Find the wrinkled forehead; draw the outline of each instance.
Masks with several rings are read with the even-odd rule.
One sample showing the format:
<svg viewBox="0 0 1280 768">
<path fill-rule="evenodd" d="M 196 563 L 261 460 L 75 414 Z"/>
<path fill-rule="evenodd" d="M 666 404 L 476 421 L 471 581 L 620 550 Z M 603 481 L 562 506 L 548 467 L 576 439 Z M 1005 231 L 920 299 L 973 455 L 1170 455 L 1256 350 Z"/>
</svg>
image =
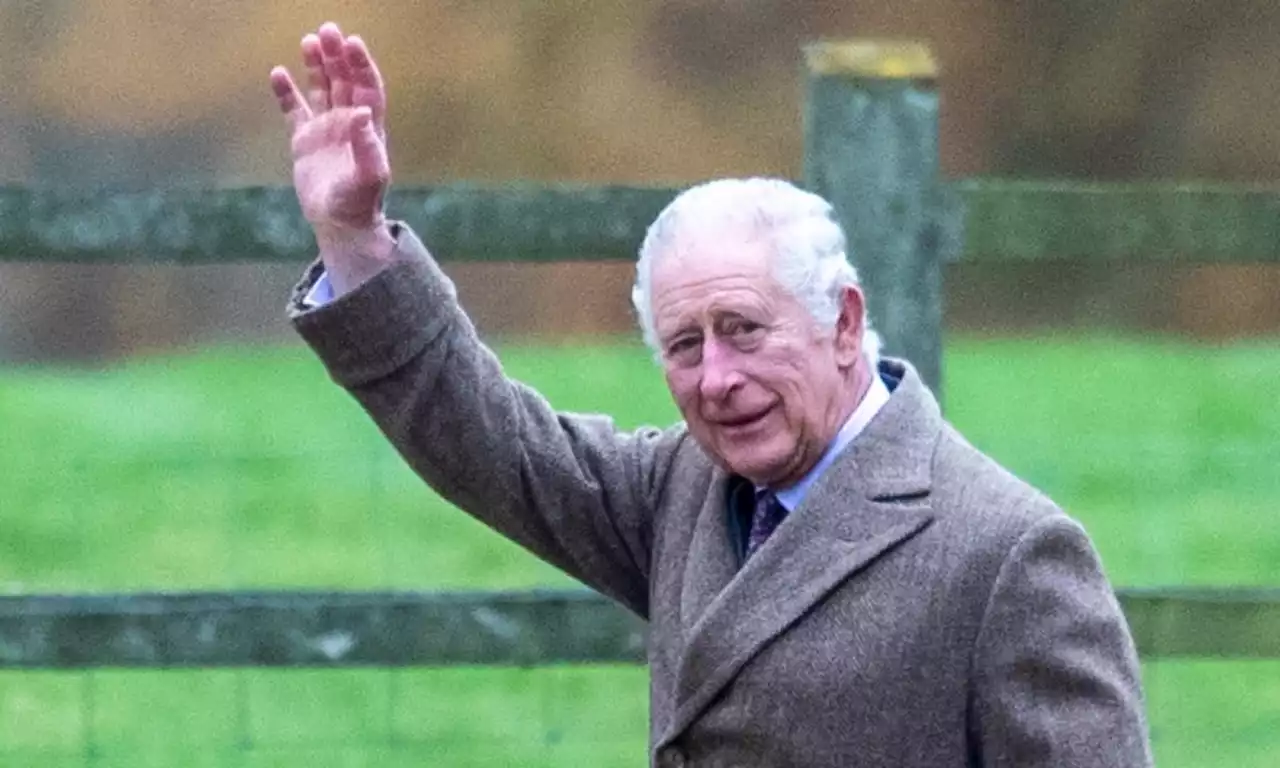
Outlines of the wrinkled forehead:
<svg viewBox="0 0 1280 768">
<path fill-rule="evenodd" d="M 794 298 L 785 290 L 772 269 L 773 253 L 768 241 L 736 238 L 696 238 L 657 258 L 653 268 L 650 299 L 655 331 L 659 338 L 665 338 L 687 327 L 717 322 L 730 316 L 746 316 L 763 323 L 796 311 Z"/>
</svg>

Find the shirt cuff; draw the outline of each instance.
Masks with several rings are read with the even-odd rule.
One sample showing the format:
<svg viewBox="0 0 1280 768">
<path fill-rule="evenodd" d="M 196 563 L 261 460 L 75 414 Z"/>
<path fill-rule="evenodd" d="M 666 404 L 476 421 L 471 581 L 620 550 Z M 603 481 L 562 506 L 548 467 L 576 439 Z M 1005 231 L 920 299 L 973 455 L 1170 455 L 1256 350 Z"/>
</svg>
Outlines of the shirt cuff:
<svg viewBox="0 0 1280 768">
<path fill-rule="evenodd" d="M 305 308 L 315 308 L 323 306 L 334 300 L 334 292 L 327 271 L 322 271 L 303 299 L 302 303 Z"/>
</svg>

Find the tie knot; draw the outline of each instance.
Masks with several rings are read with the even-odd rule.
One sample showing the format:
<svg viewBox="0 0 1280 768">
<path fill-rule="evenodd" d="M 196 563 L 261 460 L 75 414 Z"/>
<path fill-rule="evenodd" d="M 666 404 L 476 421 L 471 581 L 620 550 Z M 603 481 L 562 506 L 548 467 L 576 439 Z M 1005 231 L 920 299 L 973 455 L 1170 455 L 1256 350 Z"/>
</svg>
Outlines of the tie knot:
<svg viewBox="0 0 1280 768">
<path fill-rule="evenodd" d="M 755 493 L 757 507 L 766 506 L 781 506 L 781 502 L 778 499 L 776 493 L 768 489 L 757 489 Z"/>
<path fill-rule="evenodd" d="M 766 490 L 761 490 L 756 492 L 755 506 L 752 517 L 747 546 L 746 554 L 748 558 L 765 542 L 785 517 L 787 510 L 772 491 Z"/>
</svg>

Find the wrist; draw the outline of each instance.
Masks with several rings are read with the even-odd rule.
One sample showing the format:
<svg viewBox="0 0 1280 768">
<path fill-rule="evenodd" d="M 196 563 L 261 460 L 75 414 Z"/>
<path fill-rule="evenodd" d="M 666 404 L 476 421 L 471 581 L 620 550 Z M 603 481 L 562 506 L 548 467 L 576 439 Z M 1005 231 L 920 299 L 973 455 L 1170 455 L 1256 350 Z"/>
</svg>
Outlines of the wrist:
<svg viewBox="0 0 1280 768">
<path fill-rule="evenodd" d="M 319 224 L 313 226 L 316 243 L 321 254 L 347 255 L 366 258 L 389 258 L 395 247 L 396 240 L 389 224 L 384 217 L 380 216 L 366 227 L 355 227 L 339 225 Z"/>
<path fill-rule="evenodd" d="M 378 221 L 368 227 L 359 228 L 328 226 L 315 226 L 315 235 L 319 254 L 336 295 L 340 296 L 353 290 L 393 263 L 397 242 L 389 223 L 380 217 Z"/>
</svg>

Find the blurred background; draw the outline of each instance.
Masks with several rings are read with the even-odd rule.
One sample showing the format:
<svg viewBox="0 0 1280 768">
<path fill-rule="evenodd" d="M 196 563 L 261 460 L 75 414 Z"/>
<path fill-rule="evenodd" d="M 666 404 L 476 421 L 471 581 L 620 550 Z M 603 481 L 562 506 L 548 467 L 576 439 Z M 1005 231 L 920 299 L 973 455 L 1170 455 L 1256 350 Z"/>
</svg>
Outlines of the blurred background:
<svg viewBox="0 0 1280 768">
<path fill-rule="evenodd" d="M 284 131 L 265 82 L 272 64 L 296 65 L 299 36 L 330 16 L 370 41 L 390 85 L 394 169 L 399 183 L 519 179 L 678 184 L 721 175 L 801 175 L 802 43 L 826 37 L 898 37 L 928 42 L 942 69 L 941 163 L 945 174 L 1118 179 L 1204 179 L 1269 182 L 1280 177 L 1280 59 L 1271 54 L 1280 37 L 1280 6 L 1261 0 L 1024 0 L 1015 4 L 996 0 L 794 0 L 585 2 L 576 0 L 360 3 L 139 0 L 28 0 L 0 6 L 0 28 L 8 43 L 0 54 L 0 180 L 7 183 L 123 188 L 289 183 Z M 281 336 L 280 298 L 296 269 L 65 269 L 1 265 L 0 352 L 9 360 L 103 357 L 214 339 Z M 1090 324 L 1218 338 L 1280 330 L 1280 268 L 1128 266 L 1106 272 L 1052 263 L 1027 267 L 954 266 L 947 276 L 949 328 L 979 330 Z M 617 333 L 632 327 L 625 299 L 630 266 L 521 268 L 469 267 L 455 269 L 473 313 L 492 332 Z M 566 308 L 566 290 L 585 299 Z"/>
<path fill-rule="evenodd" d="M 298 0 L 11 0 L 0 6 L 0 184 L 101 189 L 288 184 L 287 138 L 265 81 L 272 64 L 297 65 L 298 38 L 330 18 L 368 41 L 389 84 L 393 167 L 399 184 L 520 179 L 679 185 L 721 175 L 801 175 L 802 44 L 821 38 L 900 38 L 927 42 L 941 66 L 941 164 L 945 176 L 1257 182 L 1280 180 L 1280 5 L 1264 0 L 738 0 L 505 0 L 312 3 Z M 283 303 L 302 265 L 102 266 L 0 263 L 0 569 L 0 588 L 13 592 L 292 587 L 432 589 L 564 585 L 566 580 L 445 506 L 409 474 L 293 337 Z M 949 265 L 946 274 L 946 396 L 952 420 L 983 449 L 1050 493 L 1090 528 L 1116 585 L 1274 585 L 1280 556 L 1280 264 L 1049 263 Z M 0 672 L 0 765 L 644 765 L 646 716 L 643 670 L 576 669 L 323 672 Z M 452 265 L 467 307 L 510 368 L 567 409 L 611 411 L 624 426 L 675 418 L 660 379 L 632 337 L 628 263 L 549 265 Z M 1143 666 L 1161 765 L 1275 765 L 1280 759 L 1280 663 L 1160 661 Z"/>
</svg>

